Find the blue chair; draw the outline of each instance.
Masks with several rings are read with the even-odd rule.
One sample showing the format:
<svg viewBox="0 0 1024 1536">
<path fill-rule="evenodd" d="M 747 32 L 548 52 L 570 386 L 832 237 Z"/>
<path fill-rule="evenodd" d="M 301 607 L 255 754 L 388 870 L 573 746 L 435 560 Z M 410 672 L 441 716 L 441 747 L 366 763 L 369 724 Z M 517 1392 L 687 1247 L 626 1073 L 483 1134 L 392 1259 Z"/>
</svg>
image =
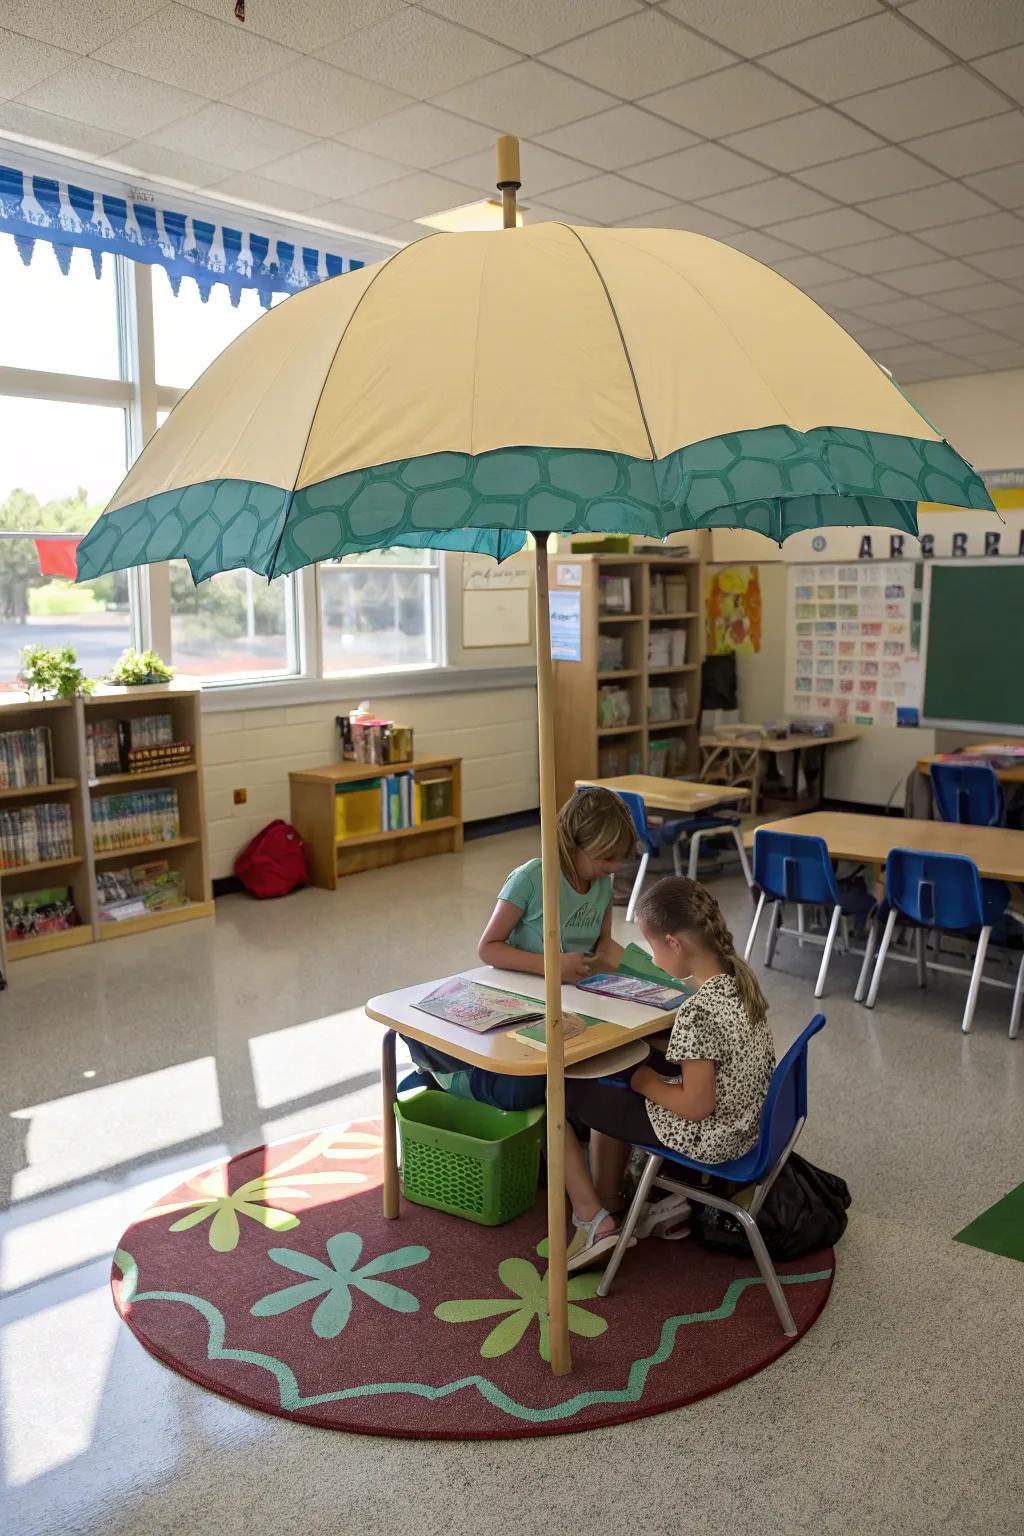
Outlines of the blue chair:
<svg viewBox="0 0 1024 1536">
<path fill-rule="evenodd" d="M 916 958 L 919 986 L 926 986 L 928 969 L 971 977 L 961 1026 L 964 1033 L 970 1032 L 982 979 L 998 986 L 1009 985 L 983 976 L 985 957 L 993 927 L 1006 913 L 1008 897 L 1006 885 L 994 880 L 981 881 L 975 861 L 960 855 L 894 848 L 888 854 L 885 877 L 886 897 L 872 920 L 854 999 L 862 1001 L 883 917 L 884 927 L 865 1004 L 871 1009 L 875 1005 L 882 975 L 897 921 L 912 924 L 916 930 Z M 929 930 L 977 938 L 972 971 L 927 960 L 924 941 Z M 1020 996 L 1024 983 L 1019 978 L 1011 1021 L 1011 1038 L 1019 1025 Z"/>
<path fill-rule="evenodd" d="M 607 1297 L 653 1186 L 669 1193 L 655 1208 L 659 1226 L 686 1215 L 690 1202 L 698 1202 L 726 1212 L 741 1224 L 786 1336 L 795 1336 L 797 1332 L 784 1292 L 756 1222 L 757 1215 L 798 1139 L 807 1117 L 807 1053 L 809 1040 L 825 1026 L 825 1017 L 819 1014 L 814 1017 L 775 1069 L 762 1111 L 759 1136 L 755 1146 L 741 1158 L 726 1164 L 705 1164 L 659 1146 L 641 1148 L 648 1155 L 637 1189 L 598 1289 L 598 1295 Z M 754 1189 L 747 1206 L 711 1193 L 697 1181 L 690 1185 L 658 1176 L 662 1165 L 666 1162 L 699 1176 L 710 1175 Z"/>
<path fill-rule="evenodd" d="M 617 792 L 626 805 L 634 824 L 642 853 L 637 873 L 626 910 L 626 921 L 631 923 L 650 860 L 668 846 L 672 849 L 674 870 L 677 875 L 683 874 L 679 839 L 687 835 L 691 837 L 689 876 L 695 879 L 700 840 L 703 835 L 718 835 L 724 831 L 731 832 L 739 852 L 748 886 L 751 880 L 750 870 L 739 832 L 739 819 L 713 815 L 678 818 L 661 823 L 651 823 L 648 819 L 645 801 L 640 794 L 621 790 Z"/>
<path fill-rule="evenodd" d="M 761 827 L 755 833 L 754 854 L 754 886 L 759 892 L 755 913 L 744 951 L 744 959 L 749 960 L 765 904 L 772 904 L 765 954 L 765 965 L 771 967 L 779 933 L 794 935 L 800 943 L 823 943 L 823 954 L 814 992 L 816 998 L 822 997 L 841 917 L 853 915 L 855 908 L 844 901 L 836 880 L 826 843 L 822 838 L 801 834 L 780 833 Z M 807 905 L 831 907 L 831 916 L 826 939 L 805 932 L 804 909 Z M 782 926 L 784 907 L 787 902 L 796 904 L 798 925 L 796 931 Z"/>
<path fill-rule="evenodd" d="M 935 803 L 940 819 L 947 822 L 985 826 L 1000 826 L 1004 824 L 1005 810 L 1002 791 L 995 771 L 987 764 L 937 763 L 932 763 L 930 776 Z"/>
</svg>

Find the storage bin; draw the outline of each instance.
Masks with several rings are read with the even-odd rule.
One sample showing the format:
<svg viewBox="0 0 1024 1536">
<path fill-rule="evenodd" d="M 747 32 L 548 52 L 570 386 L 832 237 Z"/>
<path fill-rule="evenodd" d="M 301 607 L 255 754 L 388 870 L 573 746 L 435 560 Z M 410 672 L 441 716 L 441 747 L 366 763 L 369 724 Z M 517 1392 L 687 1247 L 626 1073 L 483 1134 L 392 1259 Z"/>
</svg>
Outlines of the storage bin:
<svg viewBox="0 0 1024 1536">
<path fill-rule="evenodd" d="M 403 1192 L 408 1200 L 489 1226 L 505 1223 L 531 1209 L 536 1199 L 544 1115 L 543 1108 L 507 1112 L 476 1101 L 427 1088 L 394 1105 L 401 1140 Z"/>
</svg>

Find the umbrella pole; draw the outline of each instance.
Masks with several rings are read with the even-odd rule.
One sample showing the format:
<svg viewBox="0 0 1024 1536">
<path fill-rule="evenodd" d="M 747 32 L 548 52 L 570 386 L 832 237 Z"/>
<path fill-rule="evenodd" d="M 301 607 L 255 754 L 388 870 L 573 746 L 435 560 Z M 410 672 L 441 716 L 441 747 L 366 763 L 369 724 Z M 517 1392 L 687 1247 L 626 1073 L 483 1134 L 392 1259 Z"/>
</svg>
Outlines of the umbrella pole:
<svg viewBox="0 0 1024 1536">
<path fill-rule="evenodd" d="M 555 1374 L 563 1375 L 571 1370 L 567 1312 L 566 1233 L 564 1169 L 565 1136 L 565 1088 L 561 991 L 559 885 L 560 866 L 556 829 L 557 810 L 555 780 L 554 741 L 555 708 L 553 663 L 551 658 L 547 545 L 549 535 L 536 533 L 536 628 L 545 1001 L 546 1035 L 547 1111 L 548 1305 L 551 1366 Z"/>
</svg>

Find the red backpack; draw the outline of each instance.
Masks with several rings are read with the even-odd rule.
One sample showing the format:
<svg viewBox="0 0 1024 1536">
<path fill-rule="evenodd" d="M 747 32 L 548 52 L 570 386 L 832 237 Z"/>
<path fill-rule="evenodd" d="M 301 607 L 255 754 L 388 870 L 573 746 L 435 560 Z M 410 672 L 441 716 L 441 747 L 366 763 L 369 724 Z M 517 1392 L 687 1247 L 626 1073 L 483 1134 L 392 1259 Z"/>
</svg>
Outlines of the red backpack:
<svg viewBox="0 0 1024 1536">
<path fill-rule="evenodd" d="M 298 887 L 308 883 L 309 874 L 305 847 L 297 830 L 279 818 L 263 828 L 238 856 L 234 864 L 234 873 L 253 896 L 263 899 L 285 896 Z"/>
</svg>

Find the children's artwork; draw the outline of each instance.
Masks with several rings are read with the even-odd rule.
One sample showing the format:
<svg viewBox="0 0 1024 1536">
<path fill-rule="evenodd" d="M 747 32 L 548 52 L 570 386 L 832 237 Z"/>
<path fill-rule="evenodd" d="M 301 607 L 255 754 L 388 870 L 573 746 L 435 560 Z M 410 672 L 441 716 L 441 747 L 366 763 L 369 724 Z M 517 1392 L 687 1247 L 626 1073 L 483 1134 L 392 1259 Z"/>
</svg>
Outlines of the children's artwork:
<svg viewBox="0 0 1024 1536">
<path fill-rule="evenodd" d="M 797 657 L 806 657 L 813 654 L 813 641 L 808 639 L 797 639 Z"/>
<path fill-rule="evenodd" d="M 816 618 L 817 614 L 817 605 L 812 602 L 801 602 L 796 605 L 796 618 L 799 620 L 804 620 Z"/>
<path fill-rule="evenodd" d="M 817 590 L 817 596 L 819 601 L 835 601 L 836 593 L 835 585 L 831 583 L 826 585 L 818 585 Z"/>
<path fill-rule="evenodd" d="M 841 657 L 852 657 L 856 656 L 858 648 L 856 640 L 849 640 L 843 639 L 838 642 L 838 655 Z"/>
<path fill-rule="evenodd" d="M 761 650 L 762 602 L 757 565 L 735 565 L 717 568 L 709 577 L 706 592 L 706 625 L 707 655 L 756 654 Z M 814 604 L 808 604 L 812 612 L 797 617 L 814 617 Z"/>
<path fill-rule="evenodd" d="M 828 639 L 819 639 L 816 643 L 816 653 L 818 657 L 826 657 L 830 658 L 834 656 L 836 641 Z"/>
<path fill-rule="evenodd" d="M 860 654 L 862 658 L 877 658 L 880 653 L 882 642 L 875 640 L 866 640 L 861 643 Z"/>
<path fill-rule="evenodd" d="M 833 602 L 819 603 L 818 607 L 819 617 L 825 619 L 833 619 L 837 617 L 837 604 Z"/>
<path fill-rule="evenodd" d="M 856 662 L 851 659 L 840 659 L 838 663 L 838 675 L 841 677 L 851 677 L 856 675 Z"/>
<path fill-rule="evenodd" d="M 813 660 L 809 658 L 798 658 L 796 664 L 797 676 L 804 676 L 813 673 Z"/>
<path fill-rule="evenodd" d="M 860 676 L 863 677 L 877 678 L 879 674 L 879 663 L 876 661 L 862 661 L 859 668 Z"/>
<path fill-rule="evenodd" d="M 812 585 L 798 585 L 795 589 L 795 599 L 797 602 L 814 601 L 815 590 Z"/>
<path fill-rule="evenodd" d="M 833 621 L 822 621 L 820 620 L 815 623 L 814 627 L 816 635 L 834 635 L 836 631 L 836 623 Z"/>
</svg>

